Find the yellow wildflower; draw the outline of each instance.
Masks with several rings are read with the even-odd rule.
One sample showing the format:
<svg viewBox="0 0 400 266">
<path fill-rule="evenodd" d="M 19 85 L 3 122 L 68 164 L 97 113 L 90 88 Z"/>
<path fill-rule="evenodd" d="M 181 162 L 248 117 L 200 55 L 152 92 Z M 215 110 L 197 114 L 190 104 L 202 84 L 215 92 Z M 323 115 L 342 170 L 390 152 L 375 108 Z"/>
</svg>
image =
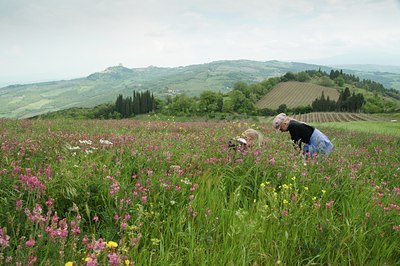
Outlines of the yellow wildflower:
<svg viewBox="0 0 400 266">
<path fill-rule="evenodd" d="M 108 241 L 106 245 L 108 249 L 109 248 L 117 248 L 118 247 L 118 243 L 117 243 L 113 241 Z"/>
<path fill-rule="evenodd" d="M 128 265 L 126 266 L 130 265 L 130 260 L 127 259 L 124 261 L 125 265 Z"/>
<path fill-rule="evenodd" d="M 69 261 L 65 263 L 65 266 L 72 266 L 75 264 L 73 262 Z"/>
</svg>

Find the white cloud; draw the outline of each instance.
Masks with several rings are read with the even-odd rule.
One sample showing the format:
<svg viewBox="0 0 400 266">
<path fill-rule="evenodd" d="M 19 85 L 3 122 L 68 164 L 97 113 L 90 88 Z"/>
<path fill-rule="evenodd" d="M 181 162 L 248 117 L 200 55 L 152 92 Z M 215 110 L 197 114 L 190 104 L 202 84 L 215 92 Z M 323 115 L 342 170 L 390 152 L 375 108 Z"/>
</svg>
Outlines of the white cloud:
<svg viewBox="0 0 400 266">
<path fill-rule="evenodd" d="M 270 0 L 217 0 L 189 0 L 185 1 L 175 0 L 164 1 L 160 0 L 136 1 L 122 0 L 54 1 L 2 0 L 0 6 L 0 85 L 29 80 L 45 79 L 49 80 L 69 76 L 81 77 L 112 65 L 122 63 L 128 67 L 140 67 L 152 65 L 163 66 L 176 66 L 202 63 L 224 59 L 283 60 L 291 61 L 308 60 L 350 54 L 358 54 L 363 51 L 367 52 L 362 59 L 366 60 L 370 59 L 369 63 L 384 64 L 388 62 L 382 54 L 400 55 L 400 5 L 398 0 L 300 0 L 292 1 Z"/>
</svg>

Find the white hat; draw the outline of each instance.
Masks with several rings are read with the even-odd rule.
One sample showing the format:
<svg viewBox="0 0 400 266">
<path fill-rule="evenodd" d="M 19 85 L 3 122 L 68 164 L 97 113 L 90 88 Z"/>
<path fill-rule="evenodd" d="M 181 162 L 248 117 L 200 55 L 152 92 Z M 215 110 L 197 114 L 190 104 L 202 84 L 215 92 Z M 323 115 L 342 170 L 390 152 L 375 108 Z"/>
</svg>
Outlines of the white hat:
<svg viewBox="0 0 400 266">
<path fill-rule="evenodd" d="M 238 138 L 237 141 L 243 144 L 246 144 L 247 146 L 247 141 L 243 138 Z"/>
</svg>

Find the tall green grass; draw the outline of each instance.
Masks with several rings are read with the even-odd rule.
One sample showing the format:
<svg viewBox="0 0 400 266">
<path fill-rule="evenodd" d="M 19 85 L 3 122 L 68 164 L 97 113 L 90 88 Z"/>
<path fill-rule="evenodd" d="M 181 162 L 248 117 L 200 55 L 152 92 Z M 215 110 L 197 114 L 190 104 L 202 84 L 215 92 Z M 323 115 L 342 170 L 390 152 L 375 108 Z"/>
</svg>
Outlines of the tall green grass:
<svg viewBox="0 0 400 266">
<path fill-rule="evenodd" d="M 109 121 L 84 121 L 62 120 L 46 121 L 4 120 L 0 121 L 1 128 L 0 207 L 0 264 L 11 265 L 71 265 L 212 265 L 396 265 L 400 263 L 399 239 L 400 235 L 400 162 L 399 135 L 374 131 L 364 132 L 354 123 L 321 125 L 323 132 L 332 139 L 335 147 L 330 157 L 306 160 L 294 153 L 288 134 L 276 134 L 268 124 L 239 121 L 216 122 L 137 121 L 131 120 Z M 226 145 L 229 138 L 238 135 L 250 126 L 264 132 L 265 142 L 262 148 L 242 152 L 230 150 Z"/>
</svg>

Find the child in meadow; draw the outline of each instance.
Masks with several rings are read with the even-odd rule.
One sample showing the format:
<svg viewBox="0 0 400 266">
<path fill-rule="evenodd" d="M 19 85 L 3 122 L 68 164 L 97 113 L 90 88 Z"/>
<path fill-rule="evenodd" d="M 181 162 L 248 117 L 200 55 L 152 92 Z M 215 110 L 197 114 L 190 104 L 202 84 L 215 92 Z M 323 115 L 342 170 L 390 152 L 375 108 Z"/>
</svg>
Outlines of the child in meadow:
<svg viewBox="0 0 400 266">
<path fill-rule="evenodd" d="M 317 154 L 323 154 L 327 156 L 329 155 L 333 147 L 333 145 L 329 139 L 320 131 L 314 127 L 302 122 L 296 120 L 290 117 L 283 113 L 281 113 L 273 119 L 272 124 L 273 128 L 278 132 L 285 132 L 289 131 L 291 136 L 291 140 L 302 150 L 302 143 L 304 144 L 303 149 L 303 155 L 313 157 Z"/>
<path fill-rule="evenodd" d="M 252 148 L 256 146 L 260 148 L 263 141 L 263 135 L 258 131 L 254 129 L 249 128 L 242 133 L 240 137 L 233 139 L 230 140 L 228 146 L 235 149 L 239 147 L 242 149 Z"/>
</svg>

